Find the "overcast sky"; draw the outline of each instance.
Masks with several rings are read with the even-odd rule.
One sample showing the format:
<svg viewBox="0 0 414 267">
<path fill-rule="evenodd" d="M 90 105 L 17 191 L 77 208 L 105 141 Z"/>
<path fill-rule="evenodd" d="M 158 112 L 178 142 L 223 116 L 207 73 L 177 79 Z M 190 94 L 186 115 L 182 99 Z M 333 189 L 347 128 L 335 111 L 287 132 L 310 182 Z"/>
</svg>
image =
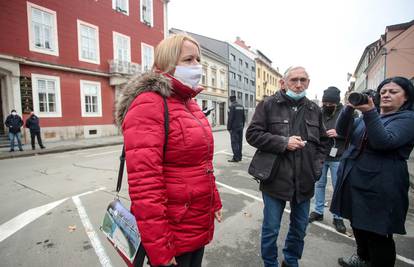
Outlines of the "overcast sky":
<svg viewBox="0 0 414 267">
<path fill-rule="evenodd" d="M 414 19 L 414 0 L 261 0 L 171 0 L 168 5 L 168 12 L 169 28 L 176 28 L 225 41 L 233 42 L 238 35 L 250 46 L 259 50 L 273 61 L 273 67 L 278 68 L 282 74 L 287 67 L 294 65 L 302 65 L 307 68 L 312 79 L 308 91 L 308 97 L 312 99 L 317 95 L 321 98 L 323 90 L 332 85 L 336 86 L 344 93 L 348 87 L 347 72 L 353 73 L 366 46 L 378 39 L 385 31 L 385 26 L 407 22 Z"/>
</svg>

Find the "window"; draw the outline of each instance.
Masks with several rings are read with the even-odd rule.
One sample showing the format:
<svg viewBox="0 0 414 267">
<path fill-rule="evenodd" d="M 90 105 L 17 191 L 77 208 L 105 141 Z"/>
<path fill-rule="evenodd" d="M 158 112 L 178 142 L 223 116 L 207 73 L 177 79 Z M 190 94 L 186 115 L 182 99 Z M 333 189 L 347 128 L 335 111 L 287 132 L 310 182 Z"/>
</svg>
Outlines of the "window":
<svg viewBox="0 0 414 267">
<path fill-rule="evenodd" d="M 245 107 L 249 107 L 249 95 L 247 94 L 245 94 L 245 100 L 244 105 Z"/>
<path fill-rule="evenodd" d="M 140 7 L 141 13 L 141 22 L 149 26 L 153 26 L 153 1 L 151 0 L 142 0 L 140 1 L 141 9 Z"/>
<path fill-rule="evenodd" d="M 224 90 L 225 86 L 225 73 L 224 71 L 220 71 L 220 88 L 223 88 Z"/>
<path fill-rule="evenodd" d="M 154 58 L 154 50 L 153 46 L 148 45 L 144 43 L 141 43 L 141 53 L 142 57 L 141 61 L 142 69 L 143 72 L 150 70 L 151 70 L 153 64 Z"/>
<path fill-rule="evenodd" d="M 258 78 L 260 78 L 260 74 L 261 70 L 262 69 L 258 68 L 257 75 Z"/>
<path fill-rule="evenodd" d="M 231 80 L 232 79 L 236 79 L 236 74 L 233 72 L 229 72 Z"/>
<path fill-rule="evenodd" d="M 200 82 L 204 85 L 207 85 L 207 68 L 208 67 L 204 66 L 202 68 L 202 82 Z"/>
<path fill-rule="evenodd" d="M 217 71 L 216 69 L 212 69 L 211 72 L 211 77 L 212 75 L 211 80 L 211 85 L 212 87 L 216 87 L 217 85 L 216 86 L 217 75 Z"/>
<path fill-rule="evenodd" d="M 233 54 L 231 54 L 231 57 L 232 61 L 236 61 L 236 56 Z"/>
<path fill-rule="evenodd" d="M 231 96 L 235 96 L 235 90 L 231 90 Z"/>
<path fill-rule="evenodd" d="M 114 55 L 114 59 L 118 61 L 125 62 L 130 62 L 131 60 L 130 38 L 131 37 L 115 32 L 113 32 L 113 39 Z"/>
<path fill-rule="evenodd" d="M 33 96 L 33 102 L 34 112 L 40 116 L 38 117 L 61 117 L 61 112 L 60 89 L 60 78 L 56 76 L 51 76 L 35 74 L 32 74 Z"/>
<path fill-rule="evenodd" d="M 245 77 L 244 78 L 244 83 L 248 85 L 249 83 L 249 79 Z"/>
<path fill-rule="evenodd" d="M 101 98 L 101 84 L 98 82 L 81 80 L 80 83 L 81 106 L 82 117 L 102 117 Z"/>
<path fill-rule="evenodd" d="M 237 100 L 241 101 L 242 99 L 242 93 L 241 92 L 237 92 Z"/>
<path fill-rule="evenodd" d="M 239 59 L 239 62 L 240 66 L 243 66 L 243 60 L 241 59 Z"/>
<path fill-rule="evenodd" d="M 240 74 L 237 75 L 239 81 L 242 81 L 242 78 Z"/>
<path fill-rule="evenodd" d="M 249 67 L 248 62 L 245 62 L 245 66 L 247 70 Z"/>
<path fill-rule="evenodd" d="M 31 51 L 38 52 L 51 55 L 59 56 L 58 45 L 57 25 L 56 20 L 56 12 L 34 4 L 27 2 L 28 30 L 29 28 L 29 50 Z"/>
<path fill-rule="evenodd" d="M 253 72 L 255 72 L 255 67 L 253 65 L 251 68 L 252 73 Z"/>
<path fill-rule="evenodd" d="M 77 19 L 78 29 L 78 46 L 79 60 L 87 62 L 96 64 L 100 64 L 99 47 L 99 30 L 97 26 L 78 20 Z"/>
<path fill-rule="evenodd" d="M 123 13 L 127 15 L 129 15 L 129 0 L 112 0 L 112 8 L 117 11 Z"/>
<path fill-rule="evenodd" d="M 255 86 L 255 82 L 252 80 L 250 80 L 252 86 Z"/>
<path fill-rule="evenodd" d="M 250 107 L 253 108 L 254 106 L 253 95 L 250 95 Z"/>
</svg>

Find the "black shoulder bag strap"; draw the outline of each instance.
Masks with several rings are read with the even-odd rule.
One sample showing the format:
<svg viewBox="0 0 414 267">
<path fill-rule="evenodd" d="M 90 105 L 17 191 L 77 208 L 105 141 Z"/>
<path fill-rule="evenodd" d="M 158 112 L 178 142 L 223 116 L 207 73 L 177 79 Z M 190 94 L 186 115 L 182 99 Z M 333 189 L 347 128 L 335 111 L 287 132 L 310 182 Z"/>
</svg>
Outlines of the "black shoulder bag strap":
<svg viewBox="0 0 414 267">
<path fill-rule="evenodd" d="M 168 141 L 169 123 L 169 115 L 167 101 L 165 96 L 163 96 L 164 106 L 164 122 L 165 136 L 165 140 L 163 148 L 163 157 L 165 160 L 165 155 Z M 117 194 L 119 193 L 121 188 L 123 175 L 124 170 L 125 154 L 125 145 L 123 145 L 122 152 L 120 158 L 120 164 L 119 168 L 117 184 L 116 189 Z"/>
</svg>

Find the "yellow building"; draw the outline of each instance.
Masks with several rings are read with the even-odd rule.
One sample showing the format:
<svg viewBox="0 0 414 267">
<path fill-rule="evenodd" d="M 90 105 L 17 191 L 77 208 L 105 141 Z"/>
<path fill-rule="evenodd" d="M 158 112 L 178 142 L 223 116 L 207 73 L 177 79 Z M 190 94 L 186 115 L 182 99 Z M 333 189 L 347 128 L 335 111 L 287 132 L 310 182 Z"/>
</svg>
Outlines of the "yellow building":
<svg viewBox="0 0 414 267">
<path fill-rule="evenodd" d="M 255 51 L 257 56 L 255 60 L 256 64 L 256 104 L 260 102 L 266 96 L 273 95 L 276 91 L 280 89 L 280 80 L 282 76 L 278 71 L 272 67 L 272 61 L 268 58 L 261 52 L 258 50 Z"/>
</svg>

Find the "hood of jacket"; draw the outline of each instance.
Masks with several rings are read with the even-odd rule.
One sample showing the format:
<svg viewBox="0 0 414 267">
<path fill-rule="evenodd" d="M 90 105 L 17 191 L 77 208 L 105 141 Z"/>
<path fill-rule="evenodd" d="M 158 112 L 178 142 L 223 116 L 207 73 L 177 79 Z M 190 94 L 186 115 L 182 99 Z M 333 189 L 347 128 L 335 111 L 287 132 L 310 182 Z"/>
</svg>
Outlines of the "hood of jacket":
<svg viewBox="0 0 414 267">
<path fill-rule="evenodd" d="M 131 104 L 138 95 L 145 92 L 156 92 L 162 96 L 167 98 L 173 95 L 185 100 L 194 97 L 204 89 L 200 87 L 193 89 L 184 84 L 167 73 L 155 72 L 151 71 L 134 77 L 124 86 L 116 104 L 115 119 L 117 124 L 120 128 L 127 112 Z"/>
</svg>

